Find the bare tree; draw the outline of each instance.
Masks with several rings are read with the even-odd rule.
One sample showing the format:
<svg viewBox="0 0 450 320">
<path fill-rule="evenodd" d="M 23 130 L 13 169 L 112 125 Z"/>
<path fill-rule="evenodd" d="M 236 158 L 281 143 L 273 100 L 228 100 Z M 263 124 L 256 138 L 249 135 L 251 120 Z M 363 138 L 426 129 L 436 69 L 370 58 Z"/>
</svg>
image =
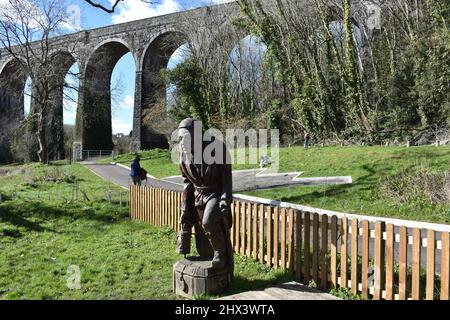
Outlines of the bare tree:
<svg viewBox="0 0 450 320">
<path fill-rule="evenodd" d="M 19 67 L 20 72 L 31 78 L 33 85 L 31 92 L 31 106 L 30 115 L 26 121 L 30 124 L 26 127 L 32 128 L 32 132 L 36 137 L 39 145 L 37 154 L 40 162 L 47 162 L 49 147 L 48 143 L 49 137 L 48 123 L 56 97 L 63 89 L 65 75 L 70 67 L 71 63 L 66 68 L 61 69 L 61 56 L 55 55 L 52 49 L 52 37 L 62 33 L 69 20 L 66 14 L 64 3 L 58 0 L 8 0 L 0 9 L 0 44 L 3 52 L 10 56 Z M 70 55 L 71 48 L 66 48 Z"/>
<path fill-rule="evenodd" d="M 116 7 L 122 2 L 126 0 L 115 0 L 109 7 L 100 3 L 101 2 L 89 0 L 83 0 L 87 3 L 92 6 L 96 8 L 98 8 L 108 13 L 114 13 L 116 9 Z M 152 4 L 156 2 L 154 1 L 144 0 L 140 0 L 145 3 Z"/>
</svg>

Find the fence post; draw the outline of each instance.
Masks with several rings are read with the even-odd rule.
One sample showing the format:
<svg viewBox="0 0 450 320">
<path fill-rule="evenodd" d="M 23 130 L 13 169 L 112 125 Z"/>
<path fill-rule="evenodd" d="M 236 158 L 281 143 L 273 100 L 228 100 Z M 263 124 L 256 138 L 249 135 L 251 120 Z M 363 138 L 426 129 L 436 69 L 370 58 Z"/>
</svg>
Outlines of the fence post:
<svg viewBox="0 0 450 320">
<path fill-rule="evenodd" d="M 395 245 L 394 247 L 395 242 L 394 227 L 392 224 L 388 224 L 386 228 L 387 237 L 386 244 L 386 300 L 394 300 L 395 295 L 394 290 L 394 251 Z"/>
<path fill-rule="evenodd" d="M 434 300 L 434 290 L 435 270 L 435 248 L 436 240 L 435 242 L 436 236 L 434 230 L 428 230 L 427 239 L 427 265 L 426 288 L 426 300 Z"/>
<path fill-rule="evenodd" d="M 348 288 L 348 279 L 347 274 L 348 270 L 348 248 L 347 250 L 348 242 L 348 219 L 349 218 L 345 217 L 341 219 L 341 266 L 340 264 L 341 270 L 341 282 L 340 284 L 342 288 Z"/>
<path fill-rule="evenodd" d="M 383 232 L 385 228 L 384 222 L 377 222 L 375 226 L 375 252 L 374 267 L 375 275 L 374 294 L 373 296 L 374 300 L 378 300 L 382 299 L 382 290 L 384 282 L 383 280 L 384 268 L 384 249 Z"/>
<path fill-rule="evenodd" d="M 263 264 L 264 262 L 264 229 L 265 213 L 265 209 L 264 205 L 260 205 L 259 208 L 259 227 L 260 231 L 259 236 L 259 260 L 260 264 Z"/>
<path fill-rule="evenodd" d="M 441 275 L 440 298 L 442 300 L 449 300 L 449 275 L 450 259 L 449 255 L 450 247 L 450 236 L 448 232 L 442 232 L 441 235 Z"/>
<path fill-rule="evenodd" d="M 310 258 L 311 254 L 310 239 L 310 213 L 305 211 L 304 216 L 304 240 L 303 238 L 304 246 L 304 278 L 305 284 L 309 284 L 311 272 L 310 267 Z"/>
<path fill-rule="evenodd" d="M 420 300 L 420 270 L 421 258 L 420 260 L 421 254 L 421 230 L 417 228 L 413 228 L 413 241 L 412 274 L 412 300 Z"/>
<path fill-rule="evenodd" d="M 363 232 L 362 239 L 362 272 L 361 270 L 362 276 L 362 296 L 367 299 L 369 295 L 369 287 L 368 283 L 369 269 L 369 249 L 370 235 L 370 231 L 369 227 L 370 227 L 369 221 L 366 220 L 362 222 L 362 228 Z"/>
</svg>

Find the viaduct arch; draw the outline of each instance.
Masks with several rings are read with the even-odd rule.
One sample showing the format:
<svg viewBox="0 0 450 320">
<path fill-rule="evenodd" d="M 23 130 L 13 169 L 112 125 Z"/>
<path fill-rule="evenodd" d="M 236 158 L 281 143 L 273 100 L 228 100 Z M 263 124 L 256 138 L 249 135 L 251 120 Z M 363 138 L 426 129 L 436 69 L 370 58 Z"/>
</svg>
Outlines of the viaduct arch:
<svg viewBox="0 0 450 320">
<path fill-rule="evenodd" d="M 132 151 L 147 149 L 168 147 L 167 137 L 175 128 L 168 117 L 157 113 L 158 103 L 165 99 L 166 89 L 160 80 L 160 70 L 166 68 L 171 55 L 183 44 L 188 43 L 195 48 L 200 45 L 196 42 L 202 39 L 202 28 L 195 31 L 184 26 L 191 21 L 214 18 L 225 30 L 233 17 L 239 17 L 241 13 L 236 2 L 207 7 L 90 30 L 53 38 L 51 44 L 56 56 L 52 67 L 55 74 L 54 81 L 61 88 L 52 93 L 51 111 L 48 117 L 51 144 L 55 146 L 50 152 L 50 158 L 59 159 L 64 152 L 63 125 L 62 119 L 63 109 L 63 93 L 64 79 L 72 65 L 77 64 L 80 70 L 79 81 L 78 103 L 75 130 L 75 141 L 81 142 L 83 149 L 108 150 L 113 149 L 112 136 L 110 81 L 114 67 L 121 57 L 128 53 L 132 54 L 136 65 L 132 141 Z M 15 123 L 23 119 L 24 89 L 27 76 L 18 63 L 12 60 L 5 52 L 0 49 L 0 163 L 10 161 L 11 155 L 8 139 Z M 236 44 L 241 39 L 237 37 Z M 218 45 L 216 41 L 212 46 Z"/>
</svg>

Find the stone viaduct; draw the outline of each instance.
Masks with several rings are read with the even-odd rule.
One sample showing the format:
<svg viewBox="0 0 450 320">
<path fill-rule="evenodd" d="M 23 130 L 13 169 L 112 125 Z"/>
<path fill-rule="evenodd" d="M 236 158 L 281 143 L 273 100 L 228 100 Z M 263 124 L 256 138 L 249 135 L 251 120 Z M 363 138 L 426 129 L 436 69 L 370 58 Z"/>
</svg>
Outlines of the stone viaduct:
<svg viewBox="0 0 450 320">
<path fill-rule="evenodd" d="M 211 30 L 205 35 L 200 24 L 192 23 L 212 19 L 219 28 L 226 28 L 232 18 L 241 14 L 237 3 L 230 3 L 212 6 L 105 27 L 52 38 L 51 48 L 55 56 L 52 62 L 56 71 L 54 81 L 61 84 L 61 89 L 53 94 L 51 114 L 47 115 L 50 120 L 50 135 L 56 148 L 51 157 L 58 158 L 56 154 L 64 152 L 63 129 L 63 88 L 64 80 L 71 66 L 77 63 L 80 71 L 79 79 L 80 83 L 75 130 L 75 141 L 80 141 L 84 150 L 113 150 L 111 111 L 111 80 L 113 69 L 121 57 L 130 52 L 133 56 L 136 64 L 134 108 L 132 139 L 132 150 L 168 147 L 167 135 L 174 129 L 173 124 L 167 123 L 168 117 L 161 116 L 144 123 L 144 114 L 152 113 L 152 109 L 158 100 L 166 96 L 166 86 L 161 81 L 160 70 L 166 68 L 171 56 L 178 47 L 187 42 L 194 47 L 205 42 L 205 37 L 211 37 Z M 8 134 L 12 126 L 24 118 L 24 90 L 27 74 L 21 72 L 20 67 L 4 50 L 0 49 L 0 163 L 11 159 Z M 191 25 L 199 25 L 196 30 Z"/>
<path fill-rule="evenodd" d="M 217 21 L 229 22 L 230 15 L 239 14 L 239 9 L 236 3 L 227 4 L 212 6 L 95 29 L 53 38 L 51 46 L 56 58 L 52 60 L 57 70 L 55 80 L 61 83 L 61 91 L 55 93 L 50 121 L 52 130 L 50 135 L 60 137 L 60 141 L 55 142 L 59 149 L 64 150 L 63 133 L 63 88 L 64 80 L 72 65 L 77 63 L 80 71 L 79 79 L 80 85 L 75 130 L 75 140 L 81 142 L 84 150 L 112 150 L 111 91 L 111 80 L 113 69 L 122 56 L 131 52 L 136 64 L 134 110 L 132 138 L 132 150 L 168 147 L 167 135 L 170 125 L 166 123 L 168 119 L 156 119 L 151 125 L 143 125 L 143 115 L 145 110 L 151 108 L 158 98 L 166 97 L 166 85 L 161 83 L 160 70 L 167 67 L 168 62 L 174 51 L 187 42 L 195 47 L 202 36 L 202 30 L 196 30 L 195 34 L 187 33 L 186 23 L 212 16 Z M 24 118 L 24 87 L 28 75 L 20 70 L 20 65 L 0 49 L 0 134 L 0 163 L 10 160 L 9 141 L 5 137 L 12 126 Z"/>
</svg>

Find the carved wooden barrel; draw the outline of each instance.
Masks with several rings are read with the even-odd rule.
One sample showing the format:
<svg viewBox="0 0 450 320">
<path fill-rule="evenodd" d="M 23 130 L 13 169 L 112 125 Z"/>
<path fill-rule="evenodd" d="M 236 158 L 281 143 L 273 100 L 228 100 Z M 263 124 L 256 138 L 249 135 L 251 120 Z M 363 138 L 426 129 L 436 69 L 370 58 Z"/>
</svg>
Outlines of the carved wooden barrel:
<svg viewBox="0 0 450 320">
<path fill-rule="evenodd" d="M 227 269 L 214 269 L 211 265 L 211 260 L 207 260 L 196 257 L 192 257 L 179 261 L 173 265 L 173 286 L 175 294 L 191 299 L 203 295 L 212 295 L 217 294 L 229 287 L 231 282 L 231 272 Z"/>
</svg>

